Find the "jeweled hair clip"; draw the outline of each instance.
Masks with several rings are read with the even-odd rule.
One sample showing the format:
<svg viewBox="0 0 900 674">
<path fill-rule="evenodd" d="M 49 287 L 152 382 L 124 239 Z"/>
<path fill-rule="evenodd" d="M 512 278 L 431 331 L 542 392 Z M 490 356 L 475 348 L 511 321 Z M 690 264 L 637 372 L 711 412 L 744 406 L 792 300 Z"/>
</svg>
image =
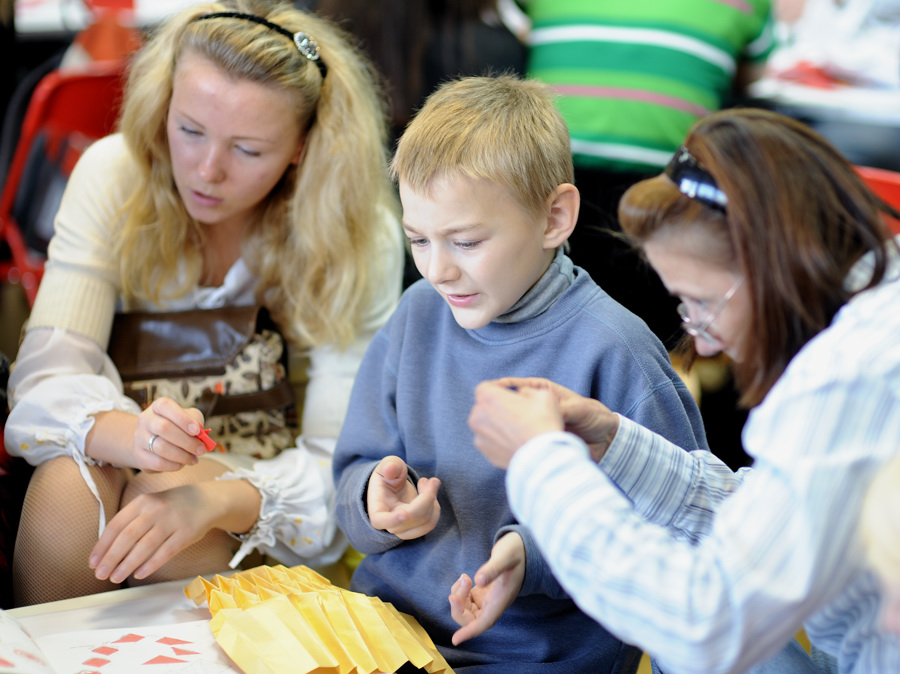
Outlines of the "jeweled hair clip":
<svg viewBox="0 0 900 674">
<path fill-rule="evenodd" d="M 198 16 L 193 21 L 221 18 L 229 18 L 254 22 L 277 32 L 291 39 L 300 54 L 310 61 L 315 63 L 324 79 L 327 73 L 327 69 L 321 58 L 318 42 L 309 34 L 302 32 L 293 33 L 287 29 L 264 18 L 256 15 L 239 12 L 216 12 Z"/>
</svg>

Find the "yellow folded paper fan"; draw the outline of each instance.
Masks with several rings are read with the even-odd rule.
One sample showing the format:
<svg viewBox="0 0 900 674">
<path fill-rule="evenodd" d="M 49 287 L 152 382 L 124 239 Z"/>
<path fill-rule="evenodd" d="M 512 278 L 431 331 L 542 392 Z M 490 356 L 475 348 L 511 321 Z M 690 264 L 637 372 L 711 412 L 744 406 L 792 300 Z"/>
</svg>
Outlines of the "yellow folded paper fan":
<svg viewBox="0 0 900 674">
<path fill-rule="evenodd" d="M 258 566 L 229 576 L 215 576 L 211 581 L 199 576 L 185 587 L 185 594 L 198 605 L 207 603 L 212 614 L 210 626 L 217 641 L 233 661 L 247 674 L 367 674 L 394 672 L 407 662 L 431 674 L 449 674 L 453 672 L 425 631 L 413 617 L 399 612 L 390 603 L 334 586 L 327 579 L 305 566 L 288 567 L 278 566 Z"/>
</svg>

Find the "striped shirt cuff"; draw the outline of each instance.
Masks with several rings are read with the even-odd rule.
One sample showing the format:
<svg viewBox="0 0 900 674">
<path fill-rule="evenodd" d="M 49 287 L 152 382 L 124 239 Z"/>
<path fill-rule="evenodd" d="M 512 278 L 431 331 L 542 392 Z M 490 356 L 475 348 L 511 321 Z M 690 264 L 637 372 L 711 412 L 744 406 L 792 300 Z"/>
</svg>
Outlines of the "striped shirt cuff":
<svg viewBox="0 0 900 674">
<path fill-rule="evenodd" d="M 694 473 L 693 461 L 689 453 L 635 422 L 620 415 L 619 429 L 605 456 L 601 459 L 599 466 L 616 484 L 633 503 L 637 512 L 651 522 L 663 526 L 669 526 L 688 499 L 691 492 Z"/>
</svg>

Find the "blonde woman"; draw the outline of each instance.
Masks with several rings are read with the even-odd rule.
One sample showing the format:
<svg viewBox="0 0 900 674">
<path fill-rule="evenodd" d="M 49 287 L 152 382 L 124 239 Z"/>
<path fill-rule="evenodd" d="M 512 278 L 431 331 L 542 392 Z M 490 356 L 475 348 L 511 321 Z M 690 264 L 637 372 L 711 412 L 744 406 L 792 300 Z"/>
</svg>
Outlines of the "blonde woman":
<svg viewBox="0 0 900 674">
<path fill-rule="evenodd" d="M 152 582 L 224 569 L 256 548 L 285 563 L 326 564 L 340 557 L 345 544 L 332 515 L 331 455 L 358 365 L 374 331 L 387 320 L 400 293 L 403 254 L 393 190 L 385 174 L 385 110 L 370 65 L 332 24 L 287 4 L 236 0 L 192 6 L 169 19 L 137 55 L 129 74 L 119 132 L 90 146 L 74 170 L 60 209 L 45 274 L 10 383 L 11 412 L 6 431 L 7 448 L 36 466 L 25 500 L 15 553 L 14 579 L 18 606 L 108 590 L 125 583 Z M 295 446 L 265 461 L 231 454 L 206 455 L 197 437 L 203 415 L 163 397 L 143 411 L 122 393 L 121 380 L 106 352 L 114 310 L 179 310 L 264 303 L 287 338 L 292 353 L 310 357 L 302 429 Z"/>
</svg>

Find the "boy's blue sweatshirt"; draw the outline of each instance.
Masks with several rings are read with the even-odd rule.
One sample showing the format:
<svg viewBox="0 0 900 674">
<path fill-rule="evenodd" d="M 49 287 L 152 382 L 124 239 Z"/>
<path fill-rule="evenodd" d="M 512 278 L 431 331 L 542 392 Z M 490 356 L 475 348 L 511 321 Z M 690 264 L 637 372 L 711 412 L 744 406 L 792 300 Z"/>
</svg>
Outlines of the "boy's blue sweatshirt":
<svg viewBox="0 0 900 674">
<path fill-rule="evenodd" d="M 612 672 L 636 654 L 578 609 L 554 580 L 527 531 L 516 522 L 507 505 L 503 471 L 492 466 L 473 445 L 467 422 L 476 385 L 484 380 L 508 376 L 548 378 L 580 394 L 592 397 L 687 449 L 707 448 L 701 417 L 692 396 L 674 370 L 663 346 L 640 319 L 612 299 L 576 266 L 574 283 L 541 315 L 518 323 L 491 323 L 475 331 L 460 328 L 443 298 L 423 279 L 408 289 L 393 316 L 374 338 L 357 375 L 346 419 L 335 450 L 334 467 L 339 522 L 355 549 L 366 554 L 352 578 L 352 589 L 391 602 L 397 609 L 415 616 L 456 671 L 503 672 Z M 449 639 L 458 626 L 452 619 L 447 595 L 462 572 L 472 575 L 488 559 L 497 536 L 510 530 L 520 533 L 527 547 L 526 575 L 520 596 L 491 629 L 455 648 Z M 373 468 L 386 455 L 397 455 L 406 461 L 413 477 L 440 477 L 440 519 L 433 532 L 408 542 L 369 525 L 364 495 Z"/>
</svg>

